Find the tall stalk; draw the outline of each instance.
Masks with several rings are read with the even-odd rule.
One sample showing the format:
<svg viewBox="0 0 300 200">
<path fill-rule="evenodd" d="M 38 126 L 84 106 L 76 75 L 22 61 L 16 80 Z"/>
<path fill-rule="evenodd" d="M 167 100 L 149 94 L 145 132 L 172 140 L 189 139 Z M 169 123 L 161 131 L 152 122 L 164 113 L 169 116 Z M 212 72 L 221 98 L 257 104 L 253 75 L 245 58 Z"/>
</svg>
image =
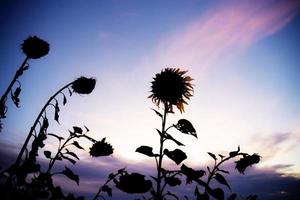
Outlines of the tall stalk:
<svg viewBox="0 0 300 200">
<path fill-rule="evenodd" d="M 156 199 L 159 200 L 161 199 L 162 192 L 161 189 L 161 173 L 162 167 L 163 153 L 163 149 L 165 132 L 165 128 L 166 120 L 168 109 L 167 103 L 165 103 L 164 106 L 164 114 L 162 118 L 162 126 L 160 138 L 160 144 L 159 159 L 157 169 L 157 195 Z"/>
<path fill-rule="evenodd" d="M 5 116 L 7 108 L 6 105 L 7 95 L 8 97 L 9 92 L 12 92 L 12 88 L 14 84 L 18 81 L 18 78 L 22 75 L 24 71 L 28 69 L 28 65 L 26 65 L 29 58 L 27 57 L 26 57 L 23 62 L 19 68 L 16 72 L 11 82 L 8 87 L 4 93 L 1 97 L 0 102 L 0 133 L 1 131 L 2 126 L 1 122 L 1 118 L 5 118 L 7 116 Z"/>
<path fill-rule="evenodd" d="M 16 72 L 14 77 L 8 87 L 5 92 L 2 96 L 0 101 L 1 103 L 1 104 L 5 102 L 7 98 L 7 96 L 11 90 L 13 85 L 14 85 L 17 80 L 23 73 L 25 69 L 26 64 L 29 58 L 27 57 L 26 57 L 23 62 L 19 68 Z"/>
<path fill-rule="evenodd" d="M 24 143 L 21 149 L 15 162 L 15 165 L 18 166 L 20 164 L 21 160 L 22 157 L 30 139 L 33 135 L 33 133 L 35 129 L 37 124 L 39 123 L 40 119 L 48 106 L 49 106 L 52 100 L 65 89 L 69 87 L 69 86 L 73 84 L 73 82 L 71 82 L 63 87 L 59 90 L 52 96 L 49 99 L 41 110 L 34 123 L 30 130 Z"/>
</svg>

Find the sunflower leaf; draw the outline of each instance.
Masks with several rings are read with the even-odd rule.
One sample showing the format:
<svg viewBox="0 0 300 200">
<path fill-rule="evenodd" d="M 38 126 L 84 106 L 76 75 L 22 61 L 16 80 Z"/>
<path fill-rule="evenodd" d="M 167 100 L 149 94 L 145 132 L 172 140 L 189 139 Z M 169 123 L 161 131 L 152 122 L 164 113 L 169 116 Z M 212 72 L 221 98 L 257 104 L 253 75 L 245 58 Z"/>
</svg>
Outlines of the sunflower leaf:
<svg viewBox="0 0 300 200">
<path fill-rule="evenodd" d="M 73 152 L 71 152 L 67 149 L 66 148 L 66 153 L 64 154 L 67 154 L 77 159 L 78 160 L 80 160 L 78 156 Z"/>
<path fill-rule="evenodd" d="M 82 134 L 83 132 L 82 128 L 75 126 L 73 126 L 74 133 Z"/>
<path fill-rule="evenodd" d="M 76 162 L 76 161 L 62 154 L 61 153 L 61 157 L 66 160 L 67 160 L 73 164 L 73 166 Z"/>
<path fill-rule="evenodd" d="M 55 99 L 56 100 L 55 107 L 55 113 L 54 118 L 59 124 L 59 115 L 60 109 L 58 103 L 59 102 Z"/>
<path fill-rule="evenodd" d="M 112 197 L 112 188 L 108 187 L 110 186 L 105 185 L 104 186 L 103 185 L 101 189 L 104 193 L 105 191 L 109 197 Z"/>
<path fill-rule="evenodd" d="M 20 101 L 19 96 L 21 92 L 21 88 L 19 86 L 14 92 L 13 94 L 11 91 L 11 98 L 13 102 L 16 106 L 17 107 L 19 107 L 19 103 Z"/>
<path fill-rule="evenodd" d="M 180 149 L 176 149 L 172 151 L 170 151 L 167 149 L 165 149 L 164 152 L 164 154 L 172 160 L 178 165 L 184 160 L 187 158 L 186 154 L 181 150 Z"/>
<path fill-rule="evenodd" d="M 231 188 L 227 181 L 226 180 L 224 176 L 218 173 L 216 173 L 214 177 L 214 179 L 218 181 L 220 183 L 227 186 L 231 191 Z"/>
<path fill-rule="evenodd" d="M 73 145 L 79 149 L 85 150 L 84 149 L 82 146 L 81 147 L 77 141 L 73 141 L 72 145 Z"/>
<path fill-rule="evenodd" d="M 67 99 L 64 93 L 63 96 L 63 105 L 65 105 L 67 103 Z"/>
<path fill-rule="evenodd" d="M 220 188 L 212 189 L 208 187 L 207 190 L 209 194 L 218 200 L 224 200 L 224 191 Z"/>
<path fill-rule="evenodd" d="M 158 116 L 162 118 L 163 116 L 161 113 L 154 109 L 152 109 Z"/>
<path fill-rule="evenodd" d="M 46 158 L 50 159 L 51 157 L 51 152 L 49 151 L 44 151 L 44 154 Z"/>
<path fill-rule="evenodd" d="M 170 134 L 166 133 L 165 136 L 166 139 L 171 140 L 177 144 L 179 146 L 186 146 L 180 142 L 172 137 Z"/>
<path fill-rule="evenodd" d="M 79 176 L 73 173 L 73 171 L 66 167 L 65 168 L 64 172 L 63 170 L 62 173 L 63 174 L 69 178 L 70 179 L 76 182 L 78 186 L 79 184 Z"/>
<path fill-rule="evenodd" d="M 206 152 L 215 160 L 217 160 L 217 157 L 215 156 L 216 155 L 210 152 Z"/>
<path fill-rule="evenodd" d="M 146 155 L 150 157 L 154 157 L 154 153 L 152 152 L 153 148 L 148 146 L 141 146 L 137 148 L 136 151 L 136 152 Z"/>
<path fill-rule="evenodd" d="M 176 125 L 175 124 L 176 129 L 177 129 L 181 132 L 185 134 L 188 134 L 193 136 L 197 138 L 196 130 L 194 128 L 192 124 L 192 123 L 185 119 L 180 119 Z"/>
</svg>

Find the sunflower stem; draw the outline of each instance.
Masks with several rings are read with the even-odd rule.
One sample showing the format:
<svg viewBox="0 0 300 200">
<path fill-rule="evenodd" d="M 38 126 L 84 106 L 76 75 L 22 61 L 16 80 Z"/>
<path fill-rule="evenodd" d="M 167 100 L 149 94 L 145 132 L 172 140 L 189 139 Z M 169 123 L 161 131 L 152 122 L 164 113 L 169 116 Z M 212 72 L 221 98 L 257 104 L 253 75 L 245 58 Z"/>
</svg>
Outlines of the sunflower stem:
<svg viewBox="0 0 300 200">
<path fill-rule="evenodd" d="M 2 96 L 0 101 L 0 105 L 5 105 L 5 104 L 7 97 L 7 96 L 11 90 L 13 86 L 19 77 L 23 74 L 24 70 L 24 68 L 29 58 L 27 57 L 26 57 L 23 62 L 19 68 L 16 72 L 14 77 L 6 90 Z M 4 118 L 2 115 L 0 118 Z M 3 114 L 1 113 L 0 113 L 1 115 Z M 3 115 L 5 114 L 4 112 Z"/>
<path fill-rule="evenodd" d="M 157 172 L 157 195 L 155 199 L 157 200 L 161 200 L 162 198 L 162 192 L 164 191 L 161 191 L 161 173 L 162 169 L 163 151 L 164 138 L 165 132 L 165 127 L 167 114 L 168 110 L 168 106 L 166 102 L 164 105 L 164 114 L 162 120 L 162 135 L 160 137 L 160 147 L 159 158 Z"/>
<path fill-rule="evenodd" d="M 74 83 L 72 82 L 63 87 L 59 90 L 52 96 L 49 99 L 41 110 L 33 125 L 30 130 L 24 143 L 21 149 L 15 162 L 15 164 L 17 167 L 20 163 L 24 152 L 26 148 L 31 137 L 32 136 L 37 124 L 38 124 L 40 119 L 48 106 L 55 97 L 62 91 L 67 88 Z"/>
<path fill-rule="evenodd" d="M 75 137 L 70 136 L 60 147 L 60 144 L 58 150 L 56 154 L 53 158 L 54 159 L 50 160 L 47 171 L 47 173 L 51 173 L 50 172 L 53 167 L 55 162 L 58 158 L 58 157 L 62 150 L 66 147 L 68 142 L 74 138 Z"/>
</svg>

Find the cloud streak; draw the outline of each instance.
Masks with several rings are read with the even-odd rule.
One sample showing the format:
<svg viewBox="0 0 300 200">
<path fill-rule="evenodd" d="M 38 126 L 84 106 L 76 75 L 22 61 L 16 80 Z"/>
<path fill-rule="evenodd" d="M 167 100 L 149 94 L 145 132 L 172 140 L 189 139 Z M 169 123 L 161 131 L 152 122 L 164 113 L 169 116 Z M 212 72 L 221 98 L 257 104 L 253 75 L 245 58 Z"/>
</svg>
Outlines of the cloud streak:
<svg viewBox="0 0 300 200">
<path fill-rule="evenodd" d="M 252 148 L 256 149 L 262 156 L 264 161 L 270 160 L 271 159 L 277 156 L 285 156 L 292 150 L 296 147 L 297 147 L 300 141 L 300 134 L 299 130 L 294 132 L 282 132 L 265 135 L 256 134 L 250 139 L 249 143 L 252 144 Z"/>
<path fill-rule="evenodd" d="M 161 44 L 158 51 L 161 62 L 168 65 L 173 64 L 205 68 L 225 53 L 231 52 L 230 54 L 243 50 L 259 40 L 269 36 L 279 31 L 293 19 L 300 9 L 300 1 L 273 1 L 234 1 L 230 3 L 226 2 L 218 7 L 209 11 L 194 21 L 189 24 L 182 30 L 170 37 Z"/>
</svg>

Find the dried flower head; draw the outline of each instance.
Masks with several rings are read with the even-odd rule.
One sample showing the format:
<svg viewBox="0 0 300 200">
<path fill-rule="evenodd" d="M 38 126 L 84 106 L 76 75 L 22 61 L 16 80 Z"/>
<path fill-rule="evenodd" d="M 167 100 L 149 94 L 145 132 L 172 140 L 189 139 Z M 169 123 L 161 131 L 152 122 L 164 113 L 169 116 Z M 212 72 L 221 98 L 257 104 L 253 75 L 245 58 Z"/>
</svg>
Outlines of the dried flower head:
<svg viewBox="0 0 300 200">
<path fill-rule="evenodd" d="M 185 76 L 187 71 L 182 71 L 178 68 L 166 68 L 160 73 L 156 74 L 152 82 L 151 92 L 153 93 L 149 97 L 158 107 L 161 102 L 166 105 L 172 110 L 172 105 L 176 105 L 180 112 L 184 112 L 184 104 L 187 104 L 186 99 L 189 100 L 192 95 L 193 89 L 191 82 L 193 79 L 189 76 Z"/>
<path fill-rule="evenodd" d="M 48 54 L 49 50 L 49 44 L 45 41 L 41 39 L 36 36 L 30 36 L 25 40 L 21 46 L 21 47 L 25 55 L 29 58 L 33 59 L 37 59 L 44 56 Z"/>
<path fill-rule="evenodd" d="M 130 174 L 126 174 L 121 176 L 119 181 L 115 180 L 116 186 L 119 189 L 127 193 L 131 193 L 129 194 L 136 193 L 143 193 L 147 192 L 151 189 L 152 185 L 152 182 L 149 180 L 145 180 L 145 176 L 137 173 L 134 173 Z"/>
<path fill-rule="evenodd" d="M 240 159 L 241 160 L 236 161 L 236 168 L 240 173 L 244 174 L 245 171 L 247 167 L 252 166 L 250 165 L 256 164 L 260 162 L 260 156 L 258 154 L 255 154 L 251 155 L 247 155 Z"/>
<path fill-rule="evenodd" d="M 74 81 L 71 87 L 73 88 L 74 92 L 81 94 L 90 94 L 93 90 L 95 88 L 96 80 L 93 78 L 87 78 L 82 76 L 82 77 L 79 78 Z"/>
<path fill-rule="evenodd" d="M 108 156 L 112 154 L 113 153 L 113 149 L 111 145 L 110 144 L 105 142 L 106 137 L 105 139 L 104 137 L 101 141 L 95 142 L 91 148 L 90 149 L 90 155 L 94 157 L 104 156 Z"/>
</svg>

